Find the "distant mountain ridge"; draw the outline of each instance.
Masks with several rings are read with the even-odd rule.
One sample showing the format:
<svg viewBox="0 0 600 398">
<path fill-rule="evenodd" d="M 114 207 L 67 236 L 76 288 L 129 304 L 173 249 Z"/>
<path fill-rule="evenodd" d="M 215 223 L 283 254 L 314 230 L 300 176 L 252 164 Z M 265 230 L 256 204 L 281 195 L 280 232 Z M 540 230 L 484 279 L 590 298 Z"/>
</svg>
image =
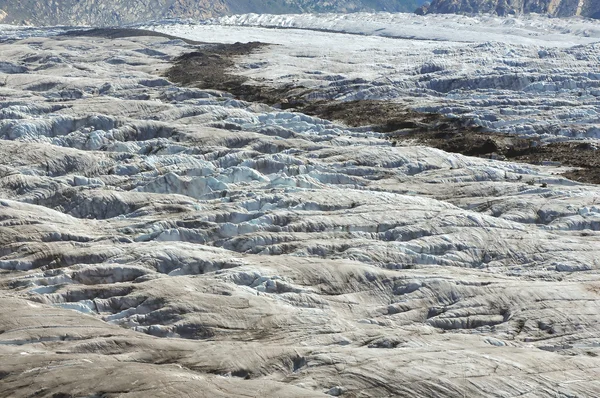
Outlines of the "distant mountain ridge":
<svg viewBox="0 0 600 398">
<path fill-rule="evenodd" d="M 325 1 L 311 0 L 0 0 L 0 23 L 43 25 L 80 25 L 109 26 L 175 17 L 201 19 L 236 13 L 271 13 L 275 14 L 313 12 L 343 12 L 368 11 L 411 12 L 423 3 L 423 0 L 329 0 Z"/>
<path fill-rule="evenodd" d="M 600 19 L 600 0 L 433 0 L 430 5 L 425 5 L 418 9 L 417 13 L 423 14 L 434 13 L 489 13 L 503 16 L 507 15 L 532 13 L 545 14 L 552 16 L 559 17 L 581 16 L 591 18 Z"/>
</svg>

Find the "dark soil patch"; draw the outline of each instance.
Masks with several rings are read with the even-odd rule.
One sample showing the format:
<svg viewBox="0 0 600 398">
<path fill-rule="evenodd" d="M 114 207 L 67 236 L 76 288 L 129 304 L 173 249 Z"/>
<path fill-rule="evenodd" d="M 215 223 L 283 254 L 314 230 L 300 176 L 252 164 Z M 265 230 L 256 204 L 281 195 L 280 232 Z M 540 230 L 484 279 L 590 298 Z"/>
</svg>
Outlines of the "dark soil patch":
<svg viewBox="0 0 600 398">
<path fill-rule="evenodd" d="M 600 149 L 588 143 L 570 142 L 544 144 L 535 139 L 488 131 L 463 119 L 451 118 L 438 114 L 414 112 L 400 104 L 383 101 L 366 101 L 315 103 L 300 108 L 302 112 L 321 117 L 328 120 L 339 121 L 353 127 L 368 126 L 375 131 L 387 133 L 390 140 L 397 144 L 407 141 L 415 142 L 453 153 L 459 153 L 464 155 L 515 161 L 539 165 L 550 163 L 582 168 L 564 173 L 564 176 L 572 180 L 587 183 L 600 184 Z"/>
<path fill-rule="evenodd" d="M 380 132 L 392 132 L 404 129 L 424 128 L 433 123 L 439 121 L 439 115 L 433 114 L 427 114 L 414 112 L 399 104 L 389 102 L 369 100 L 360 100 L 362 101 L 339 102 L 327 102 L 321 101 L 312 103 L 307 105 L 302 108 L 302 112 L 320 117 L 324 119 L 343 122 L 345 124 L 352 127 L 370 126 L 374 130 Z"/>
<path fill-rule="evenodd" d="M 535 151 L 538 144 L 535 140 L 520 138 L 515 136 L 476 131 L 467 128 L 461 129 L 453 129 L 451 128 L 447 130 L 429 131 L 417 133 L 411 133 L 403 137 L 396 137 L 397 142 L 407 138 L 417 139 L 425 144 L 448 152 L 459 153 L 469 156 L 476 156 L 488 158 L 505 159 L 513 159 L 519 154 L 530 151 Z"/>
<path fill-rule="evenodd" d="M 548 144 L 511 158 L 518 161 L 522 161 L 530 163 L 557 162 L 566 165 L 581 168 L 564 173 L 563 175 L 571 180 L 595 184 L 600 184 L 600 147 L 596 147 L 589 143 L 575 142 L 561 142 Z"/>
<path fill-rule="evenodd" d="M 240 97 L 244 95 L 244 89 L 241 87 L 247 79 L 230 73 L 227 71 L 234 66 L 236 58 L 250 53 L 266 45 L 258 42 L 251 42 L 249 43 L 237 43 L 229 45 L 223 44 L 208 44 L 203 46 L 196 51 L 185 54 L 175 59 L 174 65 L 167 71 L 166 76 L 172 81 L 186 86 L 204 89 L 215 89 L 229 92 Z"/>
<path fill-rule="evenodd" d="M 194 41 L 150 30 L 121 28 L 93 28 L 95 29 L 81 30 L 74 30 L 63 33 L 59 36 L 76 37 L 94 37 L 112 39 L 136 37 L 159 37 L 171 40 L 181 40 L 192 45 L 200 45 L 205 43 Z"/>
<path fill-rule="evenodd" d="M 562 174 L 572 180 L 587 183 L 600 184 L 600 154 L 599 149 L 590 144 L 578 142 L 542 143 L 537 140 L 488 131 L 484 132 L 468 127 L 449 127 L 449 125 L 443 125 L 428 131 L 412 131 L 407 134 L 397 136 L 391 139 L 398 143 L 407 139 L 414 139 L 423 144 L 449 152 L 465 154 L 464 155 L 515 161 L 538 165 L 553 164 L 581 168 Z"/>
<path fill-rule="evenodd" d="M 559 143 L 543 144 L 536 140 L 488 131 L 463 119 L 451 118 L 438 114 L 414 112 L 401 104 L 385 101 L 366 100 L 345 102 L 327 101 L 310 101 L 306 99 L 310 90 L 301 86 L 285 86 L 277 88 L 248 84 L 245 77 L 232 74 L 228 70 L 234 67 L 238 58 L 260 49 L 268 44 L 252 42 L 245 43 L 206 45 L 197 51 L 180 56 L 165 76 L 172 81 L 186 86 L 204 89 L 214 89 L 229 92 L 239 99 L 273 105 L 355 127 L 367 127 L 378 132 L 387 133 L 389 139 L 398 144 L 408 140 L 447 151 L 466 155 L 539 164 L 554 162 L 583 169 L 565 173 L 565 177 L 582 182 L 600 184 L 600 158 L 596 149 L 581 143 Z"/>
<path fill-rule="evenodd" d="M 238 58 L 260 49 L 268 45 L 260 42 L 250 42 L 248 43 L 222 44 L 205 45 L 197 51 L 185 54 L 175 59 L 173 67 L 168 70 L 165 77 L 174 82 L 190 87 L 205 89 L 212 89 L 224 91 L 232 94 L 237 98 L 252 102 L 260 102 L 271 105 L 277 105 L 283 109 L 297 108 L 306 104 L 299 100 L 300 96 L 308 91 L 302 87 L 286 86 L 279 88 L 246 84 L 247 78 L 230 73 L 229 70 L 234 67 Z"/>
</svg>

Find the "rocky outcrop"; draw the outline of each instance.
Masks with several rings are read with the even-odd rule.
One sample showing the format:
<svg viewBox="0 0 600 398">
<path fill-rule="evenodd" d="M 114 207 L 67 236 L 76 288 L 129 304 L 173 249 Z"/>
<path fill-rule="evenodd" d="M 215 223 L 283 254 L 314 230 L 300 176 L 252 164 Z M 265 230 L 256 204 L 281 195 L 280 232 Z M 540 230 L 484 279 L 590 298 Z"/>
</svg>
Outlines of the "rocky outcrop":
<svg viewBox="0 0 600 398">
<path fill-rule="evenodd" d="M 440 13 L 487 13 L 496 14 L 502 16 L 529 13 L 545 14 L 558 17 L 582 16 L 593 18 L 600 18 L 600 2 L 592 0 L 433 0 L 432 4 L 426 4 L 417 9 L 417 14 Z"/>
<path fill-rule="evenodd" d="M 391 12 L 410 11 L 421 4 L 420 0 L 403 1 L 395 0 L 337 0 L 322 2 L 311 0 L 277 0 L 273 1 L 261 0 L 149 0 L 145 1 L 123 0 L 54 0 L 50 1 L 28 0 L 16 2 L 12 0 L 0 0 L 0 19 L 3 23 L 41 25 L 77 25 L 110 26 L 152 20 L 172 18 L 186 18 L 201 19 L 236 13 L 273 13 L 336 12 L 373 11 L 387 11 Z"/>
</svg>

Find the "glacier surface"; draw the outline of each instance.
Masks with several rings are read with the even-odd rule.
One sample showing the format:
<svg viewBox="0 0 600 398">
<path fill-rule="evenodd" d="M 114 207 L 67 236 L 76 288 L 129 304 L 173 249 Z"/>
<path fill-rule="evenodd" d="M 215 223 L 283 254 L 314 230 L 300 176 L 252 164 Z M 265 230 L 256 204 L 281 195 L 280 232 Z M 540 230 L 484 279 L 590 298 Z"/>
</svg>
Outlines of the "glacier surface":
<svg viewBox="0 0 600 398">
<path fill-rule="evenodd" d="M 383 134 L 235 98 L 224 92 L 181 87 L 163 77 L 175 57 L 199 48 L 184 41 L 145 36 L 115 39 L 55 35 L 58 28 L 35 31 L 1 27 L 0 52 L 0 396 L 97 397 L 185 396 L 502 397 L 594 397 L 600 395 L 600 188 L 562 178 L 563 167 L 532 165 L 469 157 L 422 146 L 394 146 Z M 407 102 L 412 108 L 472 117 L 486 127 L 553 140 L 571 138 L 597 139 L 597 24 L 583 20 L 566 21 L 533 17 L 514 19 L 359 14 L 346 16 L 237 16 L 197 24 L 177 21 L 144 27 L 203 42 L 261 41 L 276 44 L 239 59 L 233 71 L 265 84 L 302 84 L 326 99 L 373 98 Z"/>
<path fill-rule="evenodd" d="M 317 92 L 306 94 L 312 98 L 343 100 L 377 99 L 396 101 L 419 111 L 433 112 L 469 120 L 474 124 L 492 130 L 539 138 L 545 141 L 584 140 L 600 138 L 600 72 L 597 67 L 600 60 L 600 25 L 597 21 L 575 18 L 559 19 L 533 15 L 508 18 L 485 16 L 470 17 L 454 15 L 370 14 L 355 14 L 295 15 L 249 15 L 229 16 L 198 23 L 190 22 L 143 26 L 157 31 L 206 42 L 256 41 L 277 44 L 262 52 L 256 52 L 239 65 L 238 72 L 259 84 L 286 85 L 301 85 Z"/>
</svg>

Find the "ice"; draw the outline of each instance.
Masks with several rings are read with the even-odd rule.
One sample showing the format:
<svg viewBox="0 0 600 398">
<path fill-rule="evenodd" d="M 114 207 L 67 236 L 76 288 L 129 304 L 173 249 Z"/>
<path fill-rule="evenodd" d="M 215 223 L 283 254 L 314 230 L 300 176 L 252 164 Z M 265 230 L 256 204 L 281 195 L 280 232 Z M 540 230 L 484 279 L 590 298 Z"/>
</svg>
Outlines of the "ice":
<svg viewBox="0 0 600 398">
<path fill-rule="evenodd" d="M 162 76 L 173 58 L 197 48 L 161 37 L 103 38 L 53 37 L 61 29 L 33 30 L 0 26 L 1 44 L 0 93 L 0 396 L 130 394 L 161 396 L 303 396 L 523 396 L 537 392 L 568 396 L 597 396 L 600 188 L 565 179 L 567 168 L 554 164 L 536 165 L 464 156 L 419 145 L 393 145 L 384 134 L 275 107 L 234 99 L 230 93 L 176 86 Z M 199 24 L 175 21 L 150 27 L 201 41 L 259 40 L 277 44 L 238 59 L 232 71 L 250 78 L 249 84 L 303 84 L 314 98 L 344 100 L 370 98 L 395 100 L 412 108 L 471 118 L 486 127 L 551 140 L 587 137 L 592 151 L 598 146 L 597 27 L 592 21 L 550 19 L 539 16 L 502 19 L 488 16 L 414 16 L 403 14 L 320 15 L 316 16 L 234 16 Z"/>
<path fill-rule="evenodd" d="M 151 29 L 196 40 L 211 42 L 260 41 L 277 45 L 247 57 L 236 71 L 262 84 L 268 82 L 273 85 L 300 84 L 310 89 L 304 96 L 308 99 L 335 99 L 345 101 L 368 99 L 394 100 L 417 110 L 468 118 L 475 123 L 492 130 L 537 137 L 550 141 L 570 139 L 599 139 L 598 77 L 594 69 L 600 54 L 600 30 L 594 20 L 549 18 L 535 15 L 504 18 L 485 16 L 386 14 L 357 14 L 286 15 L 237 15 L 196 23 L 144 26 Z M 296 128 L 308 133 L 323 133 L 297 123 Z"/>
</svg>

